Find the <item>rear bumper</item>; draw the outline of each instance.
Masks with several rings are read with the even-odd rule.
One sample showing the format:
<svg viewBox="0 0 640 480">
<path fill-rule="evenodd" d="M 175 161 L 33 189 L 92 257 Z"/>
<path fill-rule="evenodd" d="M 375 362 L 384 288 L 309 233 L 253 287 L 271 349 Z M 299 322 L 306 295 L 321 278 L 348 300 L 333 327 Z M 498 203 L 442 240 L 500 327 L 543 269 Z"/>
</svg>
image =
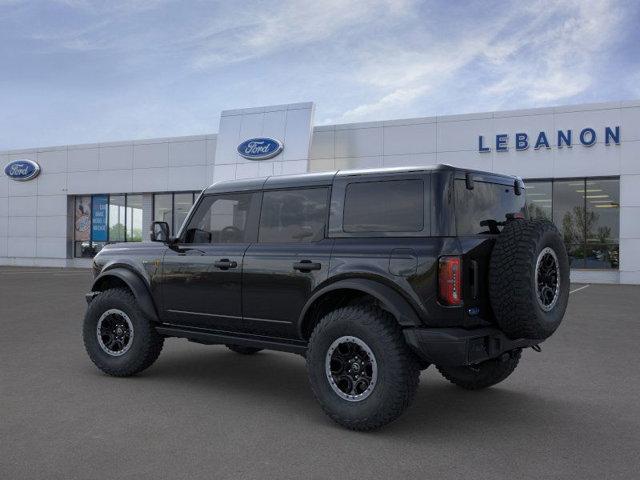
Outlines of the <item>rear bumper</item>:
<svg viewBox="0 0 640 480">
<path fill-rule="evenodd" d="M 460 328 L 407 328 L 403 330 L 406 342 L 423 361 L 437 365 L 450 366 L 459 366 L 476 364 L 489 359 L 498 357 L 504 353 L 515 349 L 529 347 L 539 344 L 541 340 L 527 339 L 510 339 L 498 329 L 489 327 L 468 330 Z"/>
</svg>

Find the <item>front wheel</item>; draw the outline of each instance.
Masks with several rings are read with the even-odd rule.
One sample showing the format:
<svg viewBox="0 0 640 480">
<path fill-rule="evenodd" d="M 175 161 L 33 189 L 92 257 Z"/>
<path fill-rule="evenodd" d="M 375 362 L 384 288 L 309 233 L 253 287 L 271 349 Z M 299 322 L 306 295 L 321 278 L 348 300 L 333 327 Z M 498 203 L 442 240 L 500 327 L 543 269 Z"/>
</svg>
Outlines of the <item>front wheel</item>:
<svg viewBox="0 0 640 480">
<path fill-rule="evenodd" d="M 86 313 L 83 326 L 83 337 L 85 348 L 90 358 L 97 367 L 105 373 L 112 376 L 129 376 L 140 372 L 152 365 L 158 357 L 162 349 L 164 340 L 162 336 L 158 334 L 153 326 L 140 309 L 132 293 L 126 289 L 114 288 L 105 291 L 96 296 L 90 304 Z"/>
<path fill-rule="evenodd" d="M 418 361 L 406 345 L 400 328 L 390 314 L 373 306 L 355 305 L 334 310 L 321 319 L 311 335 L 306 358 L 309 377 L 314 395 L 324 410 L 334 421 L 350 429 L 364 431 L 376 429 L 398 418 L 410 404 L 416 393 L 420 373 Z"/>
<path fill-rule="evenodd" d="M 452 367 L 437 366 L 438 371 L 448 380 L 454 384 L 468 390 L 478 390 L 492 386 L 504 380 L 514 371 L 518 364 L 521 356 L 521 350 L 519 349 L 504 354 L 496 359 L 491 359 L 475 365 Z"/>
</svg>

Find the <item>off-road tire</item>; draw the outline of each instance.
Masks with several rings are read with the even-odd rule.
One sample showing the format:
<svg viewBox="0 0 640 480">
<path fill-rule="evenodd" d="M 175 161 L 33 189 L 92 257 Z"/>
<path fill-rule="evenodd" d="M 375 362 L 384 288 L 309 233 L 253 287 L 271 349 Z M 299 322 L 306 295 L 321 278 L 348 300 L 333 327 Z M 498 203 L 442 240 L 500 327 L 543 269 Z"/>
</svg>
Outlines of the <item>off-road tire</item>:
<svg viewBox="0 0 640 480">
<path fill-rule="evenodd" d="M 226 344 L 227 348 L 232 351 L 239 354 L 246 355 L 252 355 L 261 351 L 262 349 L 260 348 L 250 347 L 238 345 Z"/>
<path fill-rule="evenodd" d="M 546 339 L 557 329 L 561 322 L 567 306 L 569 294 L 569 261 L 563 240 L 554 224 L 545 220 L 512 220 L 506 224 L 497 239 L 490 259 L 489 280 L 490 301 L 499 328 L 510 338 Z M 558 263 L 559 289 L 556 302 L 549 311 L 544 311 L 538 301 L 538 286 L 535 282 L 538 256 L 548 247 L 556 255 Z"/>
<path fill-rule="evenodd" d="M 477 365 L 452 367 L 437 366 L 438 370 L 445 379 L 458 386 L 468 390 L 477 390 L 487 388 L 503 381 L 514 371 L 518 364 L 521 356 L 521 350 L 519 349 L 505 354 L 499 358 L 488 360 Z"/>
<path fill-rule="evenodd" d="M 99 369 L 108 375 L 120 377 L 130 376 L 139 373 L 152 365 L 158 357 L 163 347 L 164 339 L 155 329 L 150 320 L 146 317 L 138 306 L 134 296 L 129 290 L 121 288 L 113 288 L 105 291 L 96 296 L 89 305 L 84 319 L 83 330 L 83 337 L 85 348 L 90 358 Z M 133 338 L 131 346 L 127 352 L 120 356 L 111 356 L 101 348 L 96 334 L 97 324 L 101 315 L 109 309 L 119 309 L 127 315 L 133 325 Z"/>
<path fill-rule="evenodd" d="M 410 404 L 414 397 L 418 386 L 420 369 L 416 358 L 406 345 L 400 328 L 394 318 L 388 313 L 374 306 L 361 304 L 340 308 L 330 312 L 321 319 L 312 332 L 309 342 L 306 359 L 310 383 L 314 396 L 328 416 L 341 425 L 352 430 L 365 431 L 374 430 L 398 418 Z M 359 338 L 370 348 L 376 358 L 378 375 L 377 381 L 369 396 L 360 401 L 355 402 L 342 399 L 331 387 L 325 369 L 326 356 L 331 344 L 342 336 L 351 336 Z"/>
</svg>

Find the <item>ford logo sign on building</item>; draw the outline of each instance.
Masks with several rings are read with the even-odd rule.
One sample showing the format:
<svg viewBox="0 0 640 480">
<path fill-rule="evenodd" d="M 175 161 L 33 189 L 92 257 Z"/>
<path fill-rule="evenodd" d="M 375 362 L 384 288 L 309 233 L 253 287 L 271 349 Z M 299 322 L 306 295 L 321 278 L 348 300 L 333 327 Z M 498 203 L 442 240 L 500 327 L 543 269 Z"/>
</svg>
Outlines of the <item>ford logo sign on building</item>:
<svg viewBox="0 0 640 480">
<path fill-rule="evenodd" d="M 31 160 L 25 159 L 13 161 L 6 165 L 4 171 L 7 176 L 13 180 L 20 181 L 27 181 L 37 177 L 41 170 L 39 164 Z"/>
<path fill-rule="evenodd" d="M 283 150 L 283 144 L 278 140 L 270 138 L 254 138 L 246 140 L 237 147 L 238 153 L 244 158 L 252 160 L 263 160 L 275 157 Z"/>
</svg>

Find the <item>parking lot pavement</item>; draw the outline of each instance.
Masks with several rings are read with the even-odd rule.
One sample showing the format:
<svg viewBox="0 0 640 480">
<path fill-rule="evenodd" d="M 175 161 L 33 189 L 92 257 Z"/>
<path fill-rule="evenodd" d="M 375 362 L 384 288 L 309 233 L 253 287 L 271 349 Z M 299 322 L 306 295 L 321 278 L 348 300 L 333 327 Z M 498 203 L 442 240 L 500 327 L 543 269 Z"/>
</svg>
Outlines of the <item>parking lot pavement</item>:
<svg viewBox="0 0 640 480">
<path fill-rule="evenodd" d="M 211 479 L 268 478 L 385 478 L 437 478 L 628 479 L 639 478 L 640 424 L 640 287 L 592 285 L 572 293 L 568 313 L 558 333 L 543 345 L 541 354 L 528 349 L 514 375 L 498 386 L 479 392 L 466 392 L 445 382 L 432 367 L 423 373 L 416 401 L 403 417 L 383 430 L 369 434 L 349 432 L 329 421 L 312 397 L 301 356 L 267 351 L 251 357 L 235 354 L 220 346 L 203 346 L 176 339 L 168 340 L 157 364 L 137 377 L 121 379 L 101 375 L 84 353 L 81 336 L 81 321 L 85 307 L 83 295 L 91 283 L 89 271 L 0 267 L 0 479 L 206 478 Z"/>
</svg>

